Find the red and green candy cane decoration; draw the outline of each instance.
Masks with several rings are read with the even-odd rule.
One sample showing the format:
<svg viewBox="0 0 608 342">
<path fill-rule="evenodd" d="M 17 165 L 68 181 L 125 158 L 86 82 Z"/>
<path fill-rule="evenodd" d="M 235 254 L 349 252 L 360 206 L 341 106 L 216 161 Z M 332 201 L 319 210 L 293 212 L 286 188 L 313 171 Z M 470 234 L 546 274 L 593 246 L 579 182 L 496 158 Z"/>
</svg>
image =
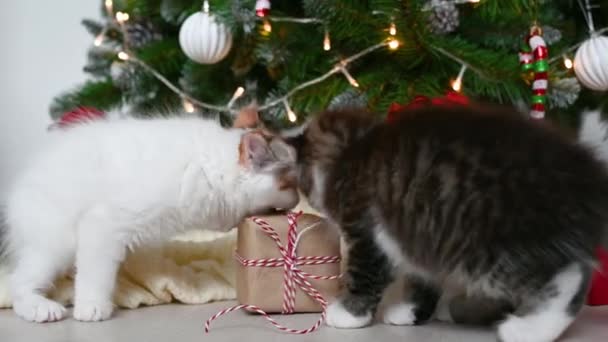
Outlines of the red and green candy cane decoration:
<svg viewBox="0 0 608 342">
<path fill-rule="evenodd" d="M 542 29 L 536 25 L 531 28 L 530 33 L 526 38 L 519 56 L 523 71 L 526 72 L 533 71 L 534 75 L 532 86 L 533 93 L 532 100 L 532 107 L 530 112 L 530 116 L 535 119 L 543 119 L 545 116 L 545 109 L 547 97 L 549 63 L 548 62 L 548 50 L 547 45 L 542 36 Z"/>
</svg>

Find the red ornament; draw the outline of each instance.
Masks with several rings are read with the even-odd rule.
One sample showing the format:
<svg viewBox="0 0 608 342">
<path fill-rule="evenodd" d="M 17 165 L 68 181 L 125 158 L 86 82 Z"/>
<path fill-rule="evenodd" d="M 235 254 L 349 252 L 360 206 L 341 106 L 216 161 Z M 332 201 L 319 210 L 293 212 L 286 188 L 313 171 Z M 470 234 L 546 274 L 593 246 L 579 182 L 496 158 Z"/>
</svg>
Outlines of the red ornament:
<svg viewBox="0 0 608 342">
<path fill-rule="evenodd" d="M 257 0 L 256 3 L 255 7 L 256 15 L 259 17 L 264 17 L 270 14 L 271 4 L 269 0 Z"/>
<path fill-rule="evenodd" d="M 548 84 L 548 72 L 549 68 L 548 57 L 549 53 L 546 42 L 542 36 L 542 30 L 536 25 L 531 28 L 529 35 L 526 36 L 525 41 L 522 47 L 522 51 L 519 55 L 523 72 L 534 71 L 534 79 L 532 85 L 532 107 L 530 112 L 530 116 L 535 119 L 544 119 L 546 110 L 546 96 Z"/>
<path fill-rule="evenodd" d="M 77 123 L 81 122 L 94 120 L 106 117 L 105 116 L 105 113 L 97 109 L 89 107 L 80 106 L 75 109 L 71 111 L 64 113 L 59 119 L 59 120 L 50 126 L 49 129 L 60 128 L 65 128 Z"/>
<path fill-rule="evenodd" d="M 592 278 L 591 287 L 587 299 L 587 304 L 594 306 L 604 305 L 608 305 L 608 251 L 602 248 L 598 248 L 597 253 L 598 260 L 599 264 L 598 269 L 595 270 Z"/>
<path fill-rule="evenodd" d="M 420 95 L 416 96 L 413 101 L 408 104 L 404 105 L 396 103 L 391 104 L 387 116 L 386 121 L 390 123 L 395 122 L 403 113 L 407 111 L 429 106 L 445 106 L 449 107 L 456 106 L 465 106 L 469 104 L 470 100 L 465 96 L 458 92 L 453 91 L 449 91 L 444 97 L 430 98 Z"/>
</svg>

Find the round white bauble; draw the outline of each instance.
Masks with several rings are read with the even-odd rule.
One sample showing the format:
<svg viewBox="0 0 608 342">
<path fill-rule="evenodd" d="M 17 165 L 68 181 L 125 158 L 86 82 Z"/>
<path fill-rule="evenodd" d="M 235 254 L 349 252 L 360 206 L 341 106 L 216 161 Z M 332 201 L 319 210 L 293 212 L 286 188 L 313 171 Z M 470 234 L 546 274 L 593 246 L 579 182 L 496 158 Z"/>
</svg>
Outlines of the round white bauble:
<svg viewBox="0 0 608 342">
<path fill-rule="evenodd" d="M 229 29 L 225 24 L 218 22 L 214 16 L 202 11 L 193 14 L 185 20 L 180 29 L 179 36 L 180 45 L 185 54 L 191 59 L 202 64 L 213 64 L 218 62 L 224 58 L 229 52 L 232 45 L 232 35 Z"/>
<path fill-rule="evenodd" d="M 608 91 L 608 37 L 600 36 L 595 36 L 584 42 L 579 48 L 575 55 L 574 68 L 578 80 L 585 86 L 590 89 L 598 91 Z"/>
</svg>

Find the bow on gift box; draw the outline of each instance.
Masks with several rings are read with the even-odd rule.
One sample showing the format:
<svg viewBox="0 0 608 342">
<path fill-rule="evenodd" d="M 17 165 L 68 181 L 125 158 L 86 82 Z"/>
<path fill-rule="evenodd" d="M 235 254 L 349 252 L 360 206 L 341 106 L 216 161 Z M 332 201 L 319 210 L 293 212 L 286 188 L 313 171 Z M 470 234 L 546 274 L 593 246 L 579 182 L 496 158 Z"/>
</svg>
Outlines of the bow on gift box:
<svg viewBox="0 0 608 342">
<path fill-rule="evenodd" d="M 470 101 L 466 96 L 454 91 L 450 91 L 443 97 L 430 98 L 420 95 L 416 96 L 413 101 L 405 105 L 394 103 L 389 107 L 388 114 L 386 120 L 387 122 L 391 123 L 396 121 L 400 115 L 407 111 L 421 108 L 429 106 L 445 106 L 449 107 L 454 106 L 464 106 L 468 105 Z"/>
<path fill-rule="evenodd" d="M 313 275 L 300 269 L 299 266 L 310 265 L 317 265 L 333 263 L 339 263 L 341 259 L 339 255 L 333 256 L 297 256 L 297 247 L 301 236 L 316 225 L 309 226 L 298 233 L 298 226 L 297 221 L 303 212 L 294 213 L 288 212 L 287 217 L 289 226 L 286 246 L 284 246 L 279 236 L 273 227 L 260 218 L 251 218 L 266 235 L 274 241 L 281 254 L 281 258 L 255 259 L 246 259 L 236 253 L 236 261 L 246 267 L 284 267 L 283 296 L 283 314 L 290 314 L 294 312 L 296 293 L 296 289 L 299 288 L 316 301 L 322 308 L 321 316 L 313 326 L 307 329 L 298 330 L 285 327 L 273 319 L 263 310 L 257 306 L 245 304 L 232 307 L 222 310 L 207 320 L 204 331 L 209 332 L 211 322 L 220 317 L 230 312 L 242 309 L 259 314 L 278 329 L 285 332 L 295 334 L 305 334 L 313 332 L 319 328 L 325 319 L 327 302 L 319 291 L 312 285 L 308 279 L 323 280 L 333 280 L 338 279 L 340 275 L 323 276 Z"/>
</svg>

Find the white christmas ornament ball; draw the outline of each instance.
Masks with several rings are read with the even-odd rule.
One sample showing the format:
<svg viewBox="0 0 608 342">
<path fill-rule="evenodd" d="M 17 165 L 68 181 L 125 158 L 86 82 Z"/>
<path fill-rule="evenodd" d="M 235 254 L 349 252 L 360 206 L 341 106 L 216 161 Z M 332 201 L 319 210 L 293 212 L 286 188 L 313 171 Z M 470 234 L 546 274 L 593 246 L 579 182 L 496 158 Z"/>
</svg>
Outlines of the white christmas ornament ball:
<svg viewBox="0 0 608 342">
<path fill-rule="evenodd" d="M 598 91 L 608 91 L 608 37 L 600 36 L 595 36 L 584 42 L 579 48 L 575 56 L 574 69 L 577 77 L 583 85 L 590 89 Z"/>
<path fill-rule="evenodd" d="M 179 36 L 180 45 L 185 54 L 191 59 L 202 64 L 213 64 L 218 62 L 224 58 L 229 52 L 232 45 L 232 35 L 228 27 L 224 24 L 217 21 L 216 18 L 208 13 L 202 11 L 193 14 L 185 20 L 180 29 Z"/>
</svg>

